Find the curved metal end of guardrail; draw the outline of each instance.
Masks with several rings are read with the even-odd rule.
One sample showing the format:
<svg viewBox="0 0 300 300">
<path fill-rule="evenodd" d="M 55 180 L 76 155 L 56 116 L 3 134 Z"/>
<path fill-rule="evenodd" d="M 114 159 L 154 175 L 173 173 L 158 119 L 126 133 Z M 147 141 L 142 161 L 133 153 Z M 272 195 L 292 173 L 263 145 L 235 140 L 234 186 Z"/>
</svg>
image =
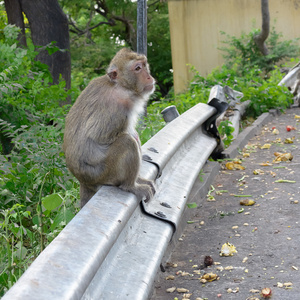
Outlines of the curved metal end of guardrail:
<svg viewBox="0 0 300 300">
<path fill-rule="evenodd" d="M 104 186 L 95 195 L 32 264 L 15 285 L 8 291 L 3 300 L 15 299 L 29 300 L 110 299 L 145 299 L 149 297 L 154 279 L 162 259 L 176 229 L 182 218 L 191 189 L 196 179 L 207 160 L 218 144 L 214 124 L 216 117 L 221 111 L 213 106 L 200 103 L 169 123 L 141 148 L 147 160 L 142 163 L 141 176 L 155 181 L 157 191 L 154 198 L 146 204 L 140 205 L 133 194 L 127 193 L 115 187 Z M 226 109 L 224 105 L 215 100 L 221 106 L 221 110 Z"/>
</svg>

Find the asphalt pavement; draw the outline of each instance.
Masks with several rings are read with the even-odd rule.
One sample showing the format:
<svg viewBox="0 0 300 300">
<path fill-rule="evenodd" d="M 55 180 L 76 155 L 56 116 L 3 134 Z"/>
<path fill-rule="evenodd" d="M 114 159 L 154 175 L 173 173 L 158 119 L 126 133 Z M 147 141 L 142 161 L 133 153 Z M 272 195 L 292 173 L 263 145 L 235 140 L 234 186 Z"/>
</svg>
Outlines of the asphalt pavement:
<svg viewBox="0 0 300 300">
<path fill-rule="evenodd" d="M 281 114 L 264 118 L 264 125 L 255 123 L 256 135 L 249 139 L 245 131 L 239 135 L 235 144 L 244 146 L 235 150 L 236 158 L 220 161 L 221 168 L 210 184 L 208 193 L 193 200 L 198 206 L 188 208 L 188 217 L 184 231 L 176 238 L 177 242 L 158 275 L 151 300 L 187 299 L 194 300 L 206 299 L 210 300 L 221 299 L 251 300 L 265 299 L 262 293 L 263 288 L 266 294 L 271 293 L 270 299 L 279 300 L 300 300 L 300 222 L 299 218 L 300 206 L 298 202 L 300 198 L 300 108 L 292 108 Z"/>
</svg>

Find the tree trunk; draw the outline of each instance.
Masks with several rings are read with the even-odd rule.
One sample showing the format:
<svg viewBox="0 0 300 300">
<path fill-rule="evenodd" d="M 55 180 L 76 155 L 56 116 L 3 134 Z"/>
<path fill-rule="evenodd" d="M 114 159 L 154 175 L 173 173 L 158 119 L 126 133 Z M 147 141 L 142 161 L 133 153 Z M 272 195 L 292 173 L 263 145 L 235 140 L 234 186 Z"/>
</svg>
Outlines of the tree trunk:
<svg viewBox="0 0 300 300">
<path fill-rule="evenodd" d="M 5 0 L 5 7 L 7 14 L 8 19 L 8 23 L 11 24 L 15 25 L 21 29 L 21 33 L 19 34 L 18 41 L 19 39 L 21 45 L 26 46 L 25 28 L 23 16 L 21 6 L 19 0 Z"/>
<path fill-rule="evenodd" d="M 32 40 L 35 46 L 44 46 L 54 41 L 57 43 L 54 45 L 61 49 L 67 49 L 64 52 L 58 51 L 50 56 L 46 49 L 40 52 L 37 57 L 38 60 L 48 65 L 53 78 L 53 83 L 58 83 L 60 74 L 66 82 L 66 88 L 69 89 L 71 85 L 71 64 L 69 36 L 68 19 L 60 7 L 57 0 L 40 0 L 36 1 L 28 0 L 5 0 L 5 5 L 9 23 L 14 24 L 21 28 L 24 33 L 24 22 L 22 12 L 24 12 L 29 22 Z"/>
<path fill-rule="evenodd" d="M 56 46 L 61 49 L 68 49 L 64 52 L 58 51 L 50 56 L 45 49 L 38 54 L 37 59 L 49 66 L 51 74 L 52 74 L 54 83 L 58 83 L 60 73 L 66 82 L 67 89 L 70 89 L 71 79 L 71 65 L 69 37 L 68 21 L 66 16 L 58 4 L 57 0 L 41 0 L 37 1 L 27 0 L 20 0 L 21 2 L 22 9 L 26 15 L 29 21 L 33 43 L 37 46 L 44 46 L 56 40 Z"/>
<path fill-rule="evenodd" d="M 268 0 L 261 0 L 262 23 L 262 29 L 261 31 L 258 35 L 254 36 L 254 40 L 259 49 L 263 55 L 268 55 L 269 52 L 265 43 L 265 41 L 268 37 L 270 29 L 270 24 L 269 5 Z"/>
</svg>

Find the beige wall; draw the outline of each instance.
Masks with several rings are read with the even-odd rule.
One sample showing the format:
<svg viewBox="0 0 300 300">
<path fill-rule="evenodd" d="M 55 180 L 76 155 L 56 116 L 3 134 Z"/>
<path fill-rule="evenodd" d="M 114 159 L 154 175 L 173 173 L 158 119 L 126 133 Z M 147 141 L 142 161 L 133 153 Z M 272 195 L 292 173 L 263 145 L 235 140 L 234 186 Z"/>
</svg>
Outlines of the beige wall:
<svg viewBox="0 0 300 300">
<path fill-rule="evenodd" d="M 170 26 L 174 82 L 175 93 L 184 90 L 188 81 L 192 78 L 187 64 L 191 64 L 204 76 L 208 74 L 215 68 L 223 63 L 222 52 L 216 48 L 224 46 L 221 41 L 225 38 L 219 31 L 223 31 L 230 35 L 239 37 L 242 31 L 248 33 L 253 27 L 253 22 L 255 22 L 255 28 L 261 28 L 261 13 L 260 0 L 168 0 Z M 269 6 L 270 10 L 271 26 L 275 25 L 276 31 L 283 33 L 285 39 L 292 39 L 300 36 L 300 0 L 269 0 Z"/>
</svg>

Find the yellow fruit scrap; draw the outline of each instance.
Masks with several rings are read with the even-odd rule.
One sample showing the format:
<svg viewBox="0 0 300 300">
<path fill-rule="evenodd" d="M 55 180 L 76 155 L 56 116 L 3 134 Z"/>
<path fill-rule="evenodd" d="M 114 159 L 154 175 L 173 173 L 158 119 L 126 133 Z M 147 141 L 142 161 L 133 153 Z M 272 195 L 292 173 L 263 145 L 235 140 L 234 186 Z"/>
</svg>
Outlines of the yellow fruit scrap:
<svg viewBox="0 0 300 300">
<path fill-rule="evenodd" d="M 228 242 L 224 244 L 223 244 L 221 249 L 220 256 L 233 256 L 234 253 L 237 253 L 236 247 L 232 244 Z"/>
<path fill-rule="evenodd" d="M 286 138 L 284 142 L 286 144 L 292 144 L 294 139 L 295 138 Z"/>
<path fill-rule="evenodd" d="M 300 115 L 296 115 L 295 114 L 294 119 L 300 119 Z"/>
<path fill-rule="evenodd" d="M 267 161 L 267 162 L 260 163 L 261 166 L 272 166 L 272 164 Z"/>
<path fill-rule="evenodd" d="M 244 200 L 240 200 L 240 205 L 249 206 L 251 206 L 255 204 L 256 202 L 254 200 L 248 199 L 242 199 Z"/>
<path fill-rule="evenodd" d="M 234 161 L 232 162 L 227 162 L 226 165 L 225 165 L 228 170 L 243 170 L 246 168 L 242 166 L 240 161 Z"/>
<path fill-rule="evenodd" d="M 211 273 L 207 273 L 205 274 L 200 278 L 203 279 L 204 279 L 209 282 L 219 279 L 217 275 L 218 274 Z"/>
<path fill-rule="evenodd" d="M 277 135 L 279 134 L 279 130 L 275 128 L 272 132 L 272 134 Z"/>
<path fill-rule="evenodd" d="M 260 148 L 263 149 L 270 149 L 271 145 L 272 144 L 267 143 L 265 144 Z"/>
<path fill-rule="evenodd" d="M 277 157 L 272 161 L 275 162 L 281 162 L 290 161 L 294 158 L 293 157 L 291 153 L 284 153 L 276 152 L 273 154 Z"/>
<path fill-rule="evenodd" d="M 263 175 L 264 173 L 264 171 L 260 169 L 255 169 L 253 172 L 254 175 Z"/>
</svg>

